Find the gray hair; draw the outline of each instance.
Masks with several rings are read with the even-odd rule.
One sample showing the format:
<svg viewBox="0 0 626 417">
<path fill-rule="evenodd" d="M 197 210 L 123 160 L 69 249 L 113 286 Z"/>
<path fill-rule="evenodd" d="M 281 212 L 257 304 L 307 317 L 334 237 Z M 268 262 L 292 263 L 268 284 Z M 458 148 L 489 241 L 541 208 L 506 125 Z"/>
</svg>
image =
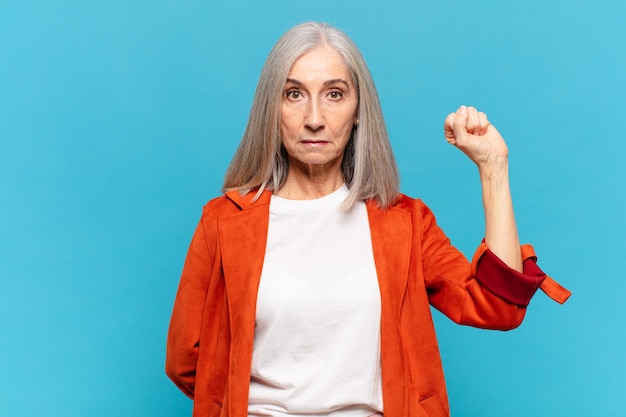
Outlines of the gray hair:
<svg viewBox="0 0 626 417">
<path fill-rule="evenodd" d="M 273 47 L 261 72 L 247 126 L 240 144 L 227 170 L 223 187 L 224 191 L 237 190 L 245 194 L 256 189 L 258 197 L 265 188 L 277 191 L 287 178 L 288 160 L 280 135 L 281 104 L 289 72 L 296 60 L 308 52 L 320 46 L 327 46 L 340 54 L 352 76 L 359 96 L 357 115 L 358 125 L 354 129 L 345 150 L 341 168 L 344 181 L 350 192 L 343 206 L 349 208 L 358 200 L 374 200 L 383 208 L 390 206 L 397 200 L 399 193 L 399 174 L 391 148 L 377 92 L 373 80 L 363 57 L 353 41 L 343 32 L 327 24 L 314 22 L 309 22 L 295 26 L 283 35 Z"/>
</svg>

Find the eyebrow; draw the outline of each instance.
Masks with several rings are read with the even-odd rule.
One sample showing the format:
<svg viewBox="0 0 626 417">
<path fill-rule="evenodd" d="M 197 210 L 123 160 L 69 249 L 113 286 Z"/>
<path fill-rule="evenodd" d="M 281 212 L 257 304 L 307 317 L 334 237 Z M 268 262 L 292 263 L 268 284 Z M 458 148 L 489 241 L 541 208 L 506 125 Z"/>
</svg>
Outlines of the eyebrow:
<svg viewBox="0 0 626 417">
<path fill-rule="evenodd" d="M 337 83 L 341 83 L 345 85 L 345 86 L 349 88 L 349 83 L 343 79 L 338 78 L 336 79 L 331 79 L 324 82 L 324 86 L 332 85 L 333 84 Z M 296 79 L 288 78 L 286 83 L 292 83 L 300 86 L 304 84 L 300 81 Z"/>
</svg>

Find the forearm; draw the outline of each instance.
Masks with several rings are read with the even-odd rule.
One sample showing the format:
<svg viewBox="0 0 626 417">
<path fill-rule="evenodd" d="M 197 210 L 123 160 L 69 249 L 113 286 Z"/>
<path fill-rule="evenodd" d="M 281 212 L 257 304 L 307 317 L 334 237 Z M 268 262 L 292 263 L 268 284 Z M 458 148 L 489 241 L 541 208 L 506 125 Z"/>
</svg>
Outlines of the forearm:
<svg viewBox="0 0 626 417">
<path fill-rule="evenodd" d="M 520 245 L 514 214 L 508 174 L 508 159 L 504 157 L 486 166 L 479 167 L 483 198 L 483 203 L 485 215 L 485 240 L 491 251 L 511 268 L 519 272 L 523 269 Z"/>
</svg>

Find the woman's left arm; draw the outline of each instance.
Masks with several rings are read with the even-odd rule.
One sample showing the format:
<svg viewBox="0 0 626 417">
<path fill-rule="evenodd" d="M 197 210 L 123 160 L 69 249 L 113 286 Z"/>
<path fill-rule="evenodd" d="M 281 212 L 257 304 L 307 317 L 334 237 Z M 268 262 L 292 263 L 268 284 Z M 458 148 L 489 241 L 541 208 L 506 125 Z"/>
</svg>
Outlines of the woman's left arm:
<svg viewBox="0 0 626 417">
<path fill-rule="evenodd" d="M 485 240 L 491 251 L 511 268 L 522 273 L 523 266 L 518 234 L 514 214 L 508 176 L 508 149 L 504 140 L 494 126 L 490 124 L 485 113 L 479 112 L 473 107 L 461 106 L 455 113 L 451 113 L 445 120 L 444 129 L 446 140 L 464 152 L 478 167 L 480 175 L 485 216 Z"/>
</svg>

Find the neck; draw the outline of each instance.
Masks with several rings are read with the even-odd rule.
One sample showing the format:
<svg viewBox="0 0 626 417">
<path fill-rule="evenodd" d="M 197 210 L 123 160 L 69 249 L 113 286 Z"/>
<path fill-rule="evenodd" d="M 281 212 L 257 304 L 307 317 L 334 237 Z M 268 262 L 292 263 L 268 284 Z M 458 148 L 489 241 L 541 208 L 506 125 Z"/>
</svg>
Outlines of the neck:
<svg viewBox="0 0 626 417">
<path fill-rule="evenodd" d="M 306 200 L 319 198 L 330 194 L 340 188 L 344 183 L 343 177 L 341 172 L 340 165 L 331 167 L 301 164 L 296 163 L 290 165 L 286 180 L 282 187 L 274 194 L 280 197 L 289 199 Z"/>
</svg>

